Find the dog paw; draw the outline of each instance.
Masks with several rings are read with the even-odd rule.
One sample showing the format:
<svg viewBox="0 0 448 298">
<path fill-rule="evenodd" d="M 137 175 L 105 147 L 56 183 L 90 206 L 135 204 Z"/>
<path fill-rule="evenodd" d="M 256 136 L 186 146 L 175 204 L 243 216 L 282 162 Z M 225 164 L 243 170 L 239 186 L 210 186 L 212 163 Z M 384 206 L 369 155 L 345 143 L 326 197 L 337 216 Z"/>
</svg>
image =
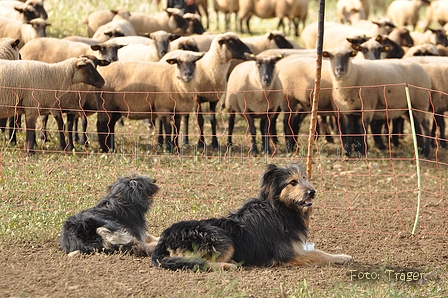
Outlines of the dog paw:
<svg viewBox="0 0 448 298">
<path fill-rule="evenodd" d="M 339 254 L 334 256 L 334 263 L 337 264 L 346 264 L 353 261 L 355 259 L 351 256 L 343 254 Z"/>
<path fill-rule="evenodd" d="M 73 251 L 69 253 L 68 252 L 68 257 L 75 257 L 81 255 L 81 251 L 80 250 L 76 250 L 74 251 Z"/>
</svg>

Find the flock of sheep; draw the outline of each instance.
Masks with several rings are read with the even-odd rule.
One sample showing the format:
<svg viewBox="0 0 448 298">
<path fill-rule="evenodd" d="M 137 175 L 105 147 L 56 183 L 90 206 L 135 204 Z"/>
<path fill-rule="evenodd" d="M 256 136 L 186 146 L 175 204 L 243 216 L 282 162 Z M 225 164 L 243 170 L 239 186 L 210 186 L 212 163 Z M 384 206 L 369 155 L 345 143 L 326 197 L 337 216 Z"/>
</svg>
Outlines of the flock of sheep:
<svg viewBox="0 0 448 298">
<path fill-rule="evenodd" d="M 200 16 L 169 7 L 153 16 L 121 9 L 96 11 L 85 19 L 89 36 L 68 36 L 63 39 L 46 37 L 45 28 L 49 24 L 42 0 L 0 0 L 0 126 L 9 128 L 9 138 L 13 143 L 20 115 L 24 114 L 27 128 L 25 146 L 29 154 L 34 154 L 36 121 L 42 116 L 44 128 L 49 115 L 57 119 L 61 150 L 73 150 L 76 137 L 76 122 L 79 117 L 83 125 L 82 143 L 87 144 L 87 116 L 97 114 L 97 132 L 100 149 L 105 152 L 115 151 L 115 124 L 123 117 L 143 120 L 158 129 L 158 144 L 165 144 L 170 150 L 179 145 L 180 127 L 184 130 L 182 144 L 188 144 L 188 116 L 195 111 L 200 138 L 197 144 L 203 148 L 207 142 L 204 131 L 203 104 L 208 103 L 211 128 L 211 147 L 218 148 L 216 109 L 221 108 L 228 114 L 227 141 L 231 145 L 236 115 L 242 115 L 248 123 L 252 144 L 251 153 L 257 154 L 255 119 L 259 118 L 263 153 L 272 152 L 271 145 L 279 142 L 276 127 L 277 118 L 282 114 L 286 146 L 296 146 L 300 124 L 310 110 L 315 79 L 317 23 L 305 24 L 309 0 L 284 1 L 264 0 L 214 1 L 216 11 L 238 14 L 238 31 L 242 31 L 244 19 L 249 32 L 249 19 L 253 14 L 262 18 L 277 17 L 279 29 L 287 18 L 298 36 L 298 26 L 302 22 L 301 45 L 280 31 L 272 31 L 259 36 L 242 37 L 232 32 L 213 34 L 205 32 Z M 419 144 L 424 156 L 428 157 L 439 127 L 440 146 L 446 147 L 444 113 L 448 108 L 448 100 L 443 92 L 448 85 L 448 77 L 443 75 L 447 67 L 448 41 L 444 27 L 446 21 L 439 13 L 448 0 L 434 0 L 427 9 L 424 32 L 415 31 L 419 9 L 427 0 L 404 0 L 392 2 L 387 11 L 387 18 L 369 21 L 370 7 L 368 0 L 339 0 L 337 4 L 339 22 L 326 22 L 319 108 L 319 130 L 330 141 L 332 118 L 337 120 L 333 130 L 342 135 L 345 153 L 350 156 L 353 146 L 360 145 L 359 152 L 367 151 L 366 130 L 371 129 L 377 148 L 386 149 L 382 136 L 392 133 L 394 145 L 398 145 L 407 105 L 404 85 L 409 86 Z M 197 1 L 203 12 L 207 10 L 207 1 Z M 64 126 L 63 114 L 67 114 L 67 122 Z"/>
</svg>

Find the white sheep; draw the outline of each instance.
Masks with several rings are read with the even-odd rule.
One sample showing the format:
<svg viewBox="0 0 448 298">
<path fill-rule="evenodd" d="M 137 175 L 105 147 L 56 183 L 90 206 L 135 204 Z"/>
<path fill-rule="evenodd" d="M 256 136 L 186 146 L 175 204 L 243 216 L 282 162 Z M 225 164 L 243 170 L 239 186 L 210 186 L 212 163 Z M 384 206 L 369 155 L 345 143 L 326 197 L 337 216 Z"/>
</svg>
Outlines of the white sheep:
<svg viewBox="0 0 448 298">
<path fill-rule="evenodd" d="M 187 30 L 189 25 L 187 20 L 183 18 L 182 14 L 179 9 L 171 8 L 167 8 L 167 9 L 154 16 L 149 15 L 141 13 L 131 13 L 130 20 L 131 23 L 134 27 L 137 33 L 141 34 L 154 32 L 159 30 L 163 30 L 167 32 L 174 33 L 178 29 Z"/>
<path fill-rule="evenodd" d="M 118 55 L 120 61 L 139 61 L 156 62 L 160 60 L 166 53 L 170 51 L 170 42 L 180 37 L 180 35 L 169 33 L 160 29 L 159 31 L 153 32 L 149 34 L 150 39 L 151 43 L 149 45 L 139 44 L 130 44 L 123 48 L 119 50 Z"/>
<path fill-rule="evenodd" d="M 180 117 L 185 113 L 190 113 L 197 102 L 194 95 L 197 71 L 195 65 L 202 55 L 195 53 L 182 52 L 178 57 L 168 60 L 166 64 L 150 62 L 115 62 L 110 65 L 99 70 L 106 82 L 102 90 L 105 91 L 98 95 L 97 102 L 99 108 L 97 126 L 98 138 L 101 149 L 105 152 L 114 151 L 114 131 L 116 122 L 123 116 L 133 119 L 149 119 L 153 124 L 155 118 L 163 118 L 166 137 L 165 145 L 172 147 L 170 117 L 174 115 L 176 130 L 180 125 Z M 159 136 L 159 143 L 163 144 L 161 136 Z M 173 143 L 177 144 L 177 135 Z"/>
<path fill-rule="evenodd" d="M 51 64 L 38 61 L 18 60 L 11 61 L 7 60 L 0 61 L 0 67 L 2 70 L 0 73 L 0 103 L 3 107 L 0 111 L 0 118 L 6 118 L 13 117 L 18 114 L 25 114 L 26 120 L 26 143 L 25 147 L 29 155 L 33 154 L 34 150 L 36 119 L 40 115 L 50 114 L 50 110 L 56 108 L 65 109 L 64 102 L 60 100 L 61 93 L 67 92 L 70 86 L 80 83 L 90 84 L 98 88 L 103 87 L 104 81 L 100 74 L 96 70 L 93 61 L 87 57 L 81 57 L 68 59 L 58 63 Z"/>
<path fill-rule="evenodd" d="M 32 20 L 27 23 L 23 23 L 19 21 L 4 17 L 0 17 L 0 37 L 8 37 L 18 39 L 20 40 L 19 49 L 23 47 L 24 44 L 33 39 L 46 36 L 46 27 L 50 25 L 44 19 L 38 18 Z"/>
<path fill-rule="evenodd" d="M 28 0 L 25 2 L 13 0 L 4 0 L 0 2 L 0 16 L 2 16 L 26 22 L 36 18 L 40 18 L 47 19 L 48 15 L 43 7 L 43 1 L 39 0 Z"/>
<path fill-rule="evenodd" d="M 245 54 L 251 61 L 247 61 L 237 65 L 229 77 L 227 87 L 225 106 L 229 114 L 228 127 L 228 145 L 232 145 L 232 136 L 236 114 L 244 116 L 247 120 L 251 137 L 251 154 L 258 154 L 258 149 L 256 143 L 256 129 L 254 123 L 254 118 L 261 118 L 260 123 L 260 129 L 262 136 L 262 150 L 266 153 L 272 153 L 269 144 L 269 139 L 276 140 L 277 136 L 276 129 L 276 120 L 280 111 L 280 107 L 283 97 L 281 90 L 282 86 L 275 69 L 275 63 L 283 57 L 281 56 L 273 56 L 269 57 L 257 56 L 250 54 Z"/>
<path fill-rule="evenodd" d="M 360 20 L 367 20 L 367 14 L 364 7 L 362 0 L 338 0 L 336 6 L 338 18 L 341 23 L 347 22 L 352 24 Z"/>
<path fill-rule="evenodd" d="M 238 10 L 239 12 L 239 1 L 237 0 L 213 0 L 214 12 L 215 10 L 216 18 L 216 29 L 219 30 L 219 13 L 217 12 L 222 12 L 224 15 L 225 26 L 225 30 L 229 30 L 230 28 L 230 19 L 232 14 L 236 15 L 235 16 L 235 30 L 237 30 L 237 25 L 236 27 L 237 19 L 236 21 Z"/>
<path fill-rule="evenodd" d="M 404 84 L 415 85 L 410 88 L 410 95 L 412 106 L 415 110 L 414 117 L 416 121 L 416 129 L 418 133 L 422 132 L 424 136 L 429 136 L 429 120 L 425 114 L 429 107 L 429 90 L 431 86 L 431 79 L 424 69 L 418 64 L 396 59 L 378 60 L 360 60 L 356 61 L 349 58 L 356 56 L 357 52 L 344 49 L 336 49 L 329 51 L 324 51 L 323 56 L 330 59 L 330 65 L 334 91 L 333 95 L 335 104 L 338 110 L 342 112 L 344 117 L 351 120 L 345 121 L 343 133 L 363 135 L 373 119 L 394 119 L 401 116 L 407 109 L 407 104 Z M 429 156 L 430 151 L 428 139 L 423 140 L 419 136 L 419 145 L 425 157 Z M 360 154 L 366 153 L 366 140 L 362 137 L 355 137 L 361 148 Z M 372 133 L 378 136 L 379 132 L 372 127 Z M 350 153 L 352 149 L 348 148 L 347 153 Z M 362 111 L 362 117 L 358 115 Z"/>
<path fill-rule="evenodd" d="M 439 24 L 439 25 L 443 26 L 448 23 L 448 1 L 442 0 L 435 0 L 437 1 L 432 1 L 428 7 L 426 8 L 425 19 L 424 24 L 423 22 L 423 27 L 426 28 L 433 23 Z"/>
<path fill-rule="evenodd" d="M 392 20 L 396 25 L 400 26 L 404 26 L 411 25 L 413 28 L 415 30 L 419 17 L 420 8 L 424 5 L 428 5 L 430 3 L 429 0 L 393 0 L 389 5 L 386 12 L 386 16 Z"/>
<path fill-rule="evenodd" d="M 103 42 L 111 38 L 110 32 L 120 32 L 124 36 L 130 36 L 137 35 L 136 31 L 133 26 L 129 20 L 130 16 L 129 12 L 124 12 L 118 11 L 117 13 L 111 21 L 99 27 L 95 33 L 93 34 L 92 39 L 97 40 Z"/>
<path fill-rule="evenodd" d="M 313 92 L 316 76 L 316 52 L 313 57 L 309 57 L 299 54 L 294 54 L 284 58 L 277 63 L 276 67 L 278 74 L 286 100 L 284 99 L 281 107 L 284 114 L 283 123 L 286 141 L 288 148 L 295 146 L 298 142 L 293 140 L 298 134 L 301 122 L 306 115 L 308 115 L 312 107 Z M 321 87 L 318 106 L 319 116 L 325 117 L 328 116 L 334 116 L 332 89 L 332 81 L 328 66 L 329 62 L 326 58 L 322 63 L 320 87 Z M 329 131 L 324 123 L 320 123 L 321 128 L 326 130 L 322 133 L 326 135 L 327 140 L 331 139 Z M 300 72 L 296 71 L 300 68 Z"/>
<path fill-rule="evenodd" d="M 84 43 L 54 38 L 47 38 L 41 38 L 35 39 L 27 43 L 20 51 L 23 59 L 26 60 L 36 60 L 49 63 L 59 62 L 69 58 L 85 55 L 93 55 L 97 57 L 101 60 L 105 60 L 111 62 L 118 60 L 118 50 L 124 46 L 110 41 L 90 46 Z"/>
<path fill-rule="evenodd" d="M 448 57 L 411 57 L 406 59 L 407 60 L 420 64 L 430 76 L 432 85 L 431 90 L 431 102 L 429 107 L 429 111 L 434 114 L 434 120 L 431 133 L 433 146 L 435 145 L 437 128 L 439 128 L 439 134 L 440 144 L 443 148 L 447 148 L 448 142 L 446 138 L 445 131 L 446 126 L 444 113 L 448 111 L 448 98 L 446 92 L 448 85 L 448 70 L 447 66 L 448 61 Z"/>
<path fill-rule="evenodd" d="M 103 25 L 112 21 L 115 15 L 118 14 L 128 13 L 128 11 L 124 9 L 116 9 L 114 10 L 99 10 L 92 13 L 83 20 L 83 23 L 87 25 L 87 29 L 88 37 L 92 37 L 99 27 Z"/>
<path fill-rule="evenodd" d="M 18 60 L 19 58 L 19 52 L 18 45 L 20 42 L 20 40 L 6 37 L 7 38 L 0 38 L 0 59 L 5 60 Z"/>
<path fill-rule="evenodd" d="M 243 43 L 235 33 L 228 32 L 222 34 L 216 35 L 211 44 L 210 49 L 206 52 L 204 56 L 197 64 L 197 71 L 198 81 L 196 85 L 196 90 L 198 94 L 198 100 L 199 106 L 197 110 L 198 125 L 200 132 L 200 137 L 198 144 L 199 148 L 204 148 L 206 144 L 205 142 L 203 129 L 204 121 L 201 104 L 207 102 L 209 103 L 210 119 L 212 134 L 212 148 L 218 148 L 218 142 L 216 134 L 216 107 L 220 100 L 220 95 L 226 90 L 227 82 L 227 75 L 232 59 L 246 59 L 245 53 L 253 53 L 247 45 Z M 188 124 L 188 115 L 186 115 L 186 124 Z M 186 138 L 183 143 L 189 143 Z M 184 126 L 187 130 L 187 125 Z M 186 132 L 185 136 L 189 135 Z"/>
</svg>

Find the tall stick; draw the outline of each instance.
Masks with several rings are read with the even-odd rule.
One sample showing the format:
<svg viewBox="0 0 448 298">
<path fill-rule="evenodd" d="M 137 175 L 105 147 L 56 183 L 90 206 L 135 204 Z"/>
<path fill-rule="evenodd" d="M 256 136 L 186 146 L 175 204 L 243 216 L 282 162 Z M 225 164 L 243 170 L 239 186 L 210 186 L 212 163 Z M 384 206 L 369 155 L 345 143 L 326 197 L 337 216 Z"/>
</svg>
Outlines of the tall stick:
<svg viewBox="0 0 448 298">
<path fill-rule="evenodd" d="M 312 153 L 314 145 L 315 133 L 316 135 L 317 118 L 318 104 L 320 91 L 321 75 L 323 45 L 324 25 L 325 4 L 325 0 L 319 0 L 318 23 L 318 33 L 317 48 L 316 71 L 316 75 L 314 87 L 311 115 L 308 143 L 307 164 L 306 163 L 307 171 L 307 175 L 309 179 L 311 179 L 312 169 Z"/>
</svg>

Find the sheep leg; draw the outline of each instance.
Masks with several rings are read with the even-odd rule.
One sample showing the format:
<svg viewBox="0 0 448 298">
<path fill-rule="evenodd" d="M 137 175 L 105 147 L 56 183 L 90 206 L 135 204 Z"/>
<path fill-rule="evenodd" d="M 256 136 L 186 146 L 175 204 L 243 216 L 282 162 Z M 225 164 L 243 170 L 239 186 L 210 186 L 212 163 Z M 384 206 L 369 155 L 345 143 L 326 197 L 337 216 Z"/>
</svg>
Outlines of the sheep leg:
<svg viewBox="0 0 448 298">
<path fill-rule="evenodd" d="M 218 149 L 217 130 L 216 109 L 217 103 L 219 102 L 211 102 L 209 103 L 210 117 L 210 121 L 212 133 L 212 148 L 217 149 Z"/>
<path fill-rule="evenodd" d="M 228 124 L 228 138 L 227 145 L 228 147 L 232 146 L 232 135 L 234 127 L 235 121 L 235 113 L 231 112 L 229 113 Z"/>
<path fill-rule="evenodd" d="M 174 114 L 174 128 L 173 145 L 174 143 L 173 151 L 174 149 L 175 148 L 179 148 L 179 140 L 178 142 L 179 136 L 179 129 L 181 125 L 181 123 L 182 115 L 180 115 L 176 114 L 175 116 Z M 171 142 L 171 137 L 170 140 Z"/>
<path fill-rule="evenodd" d="M 430 152 L 430 141 L 428 137 L 430 134 L 429 125 L 429 121 L 425 114 L 421 112 L 414 112 L 414 118 L 416 119 L 415 124 L 415 129 L 417 136 L 417 141 L 418 147 L 422 149 L 422 153 L 425 158 L 429 158 Z"/>
<path fill-rule="evenodd" d="M 435 141 L 437 126 L 439 129 L 439 133 L 440 145 L 444 148 L 448 147 L 447 146 L 447 142 L 445 138 L 445 122 L 443 116 L 438 115 L 439 112 L 436 112 L 435 116 L 434 114 L 434 119 L 431 132 L 432 139 L 431 142 L 432 147 L 436 147 L 436 139 Z M 444 112 L 440 112 L 441 115 Z"/>
<path fill-rule="evenodd" d="M 87 132 L 88 120 L 86 116 L 87 115 L 81 114 L 80 116 L 81 120 L 82 132 L 81 137 L 79 141 L 79 143 L 85 146 L 86 147 L 90 146 L 89 145 Z M 77 129 L 76 130 L 77 125 L 75 123 L 74 128 L 75 126 L 75 132 Z M 75 120 L 76 122 L 78 118 L 75 118 Z M 76 133 L 75 136 L 77 135 Z"/>
<path fill-rule="evenodd" d="M 400 135 L 404 134 L 403 133 L 404 123 L 404 119 L 403 117 L 399 117 L 397 118 L 392 120 L 392 142 L 396 148 L 397 146 L 398 148 L 399 144 Z"/>
<path fill-rule="evenodd" d="M 202 108 L 201 103 L 199 103 L 197 111 L 197 116 L 198 126 L 200 131 L 200 135 L 198 143 L 198 149 L 202 150 L 204 149 L 206 144 L 205 145 L 204 130 L 204 118 L 202 112 Z"/>
<path fill-rule="evenodd" d="M 175 152 L 174 151 L 174 147 L 171 139 L 172 135 L 172 127 L 171 125 L 169 116 L 162 116 L 160 120 L 162 121 L 161 126 L 160 124 L 161 128 L 163 123 L 163 129 L 165 132 L 165 142 L 163 142 L 163 133 L 162 136 L 162 143 L 160 144 L 165 144 L 167 150 L 171 153 Z"/>
<path fill-rule="evenodd" d="M 386 124 L 385 120 L 381 119 L 374 119 L 370 124 L 371 130 L 373 135 L 374 143 L 375 141 L 375 146 L 380 150 L 386 150 L 387 148 L 384 143 L 381 135 L 380 135 L 382 130 L 383 124 Z"/>
<path fill-rule="evenodd" d="M 272 113 L 271 111 L 269 114 L 270 121 L 269 130 L 269 134 L 274 144 L 278 144 L 278 139 L 276 123 L 277 123 L 277 119 L 281 111 L 281 108 L 278 108 L 276 112 Z"/>
<path fill-rule="evenodd" d="M 62 114 L 60 111 L 53 113 L 53 116 L 55 119 L 57 123 L 59 135 L 59 149 L 64 151 L 67 150 L 72 150 L 68 148 L 67 145 L 65 138 L 65 131 L 63 119 Z"/>
<path fill-rule="evenodd" d="M 25 148 L 26 150 L 28 155 L 34 155 L 35 153 L 34 147 L 35 139 L 35 132 L 37 117 L 37 115 L 32 112 L 25 112 L 26 124 L 26 131 Z"/>
<path fill-rule="evenodd" d="M 269 126 L 268 119 L 263 117 L 260 121 L 260 130 L 262 137 L 262 150 L 264 154 L 270 154 L 271 152 L 269 141 L 270 141 L 268 129 L 269 130 L 271 129 L 267 126 Z M 254 136 L 253 139 L 254 141 Z"/>
<path fill-rule="evenodd" d="M 74 126 L 74 122 L 77 115 L 72 113 L 67 113 L 67 133 L 68 139 L 67 150 L 70 151 L 74 149 L 74 132 L 73 130 Z"/>
<path fill-rule="evenodd" d="M 251 114 L 247 114 L 246 116 L 245 114 L 249 127 L 249 131 L 251 135 L 251 146 L 250 151 L 251 155 L 257 155 L 259 152 L 256 143 L 256 128 L 254 123 L 254 119 Z M 248 111 L 249 113 L 252 111 Z"/>
<path fill-rule="evenodd" d="M 183 116 L 184 122 L 184 132 L 183 141 L 183 145 L 188 145 L 189 143 L 189 137 L 188 139 L 189 132 L 189 117 L 190 115 L 188 113 Z"/>
<path fill-rule="evenodd" d="M 48 138 L 47 131 L 46 129 L 49 117 L 49 115 L 45 115 L 41 117 L 42 126 L 40 132 L 40 139 L 44 141 L 44 142 L 48 142 Z"/>
<path fill-rule="evenodd" d="M 114 148 L 114 130 L 116 122 L 120 119 L 121 115 L 119 114 L 108 114 L 104 112 L 98 112 L 97 115 L 98 120 L 97 121 L 97 129 L 99 145 L 102 152 L 113 152 Z"/>
</svg>

